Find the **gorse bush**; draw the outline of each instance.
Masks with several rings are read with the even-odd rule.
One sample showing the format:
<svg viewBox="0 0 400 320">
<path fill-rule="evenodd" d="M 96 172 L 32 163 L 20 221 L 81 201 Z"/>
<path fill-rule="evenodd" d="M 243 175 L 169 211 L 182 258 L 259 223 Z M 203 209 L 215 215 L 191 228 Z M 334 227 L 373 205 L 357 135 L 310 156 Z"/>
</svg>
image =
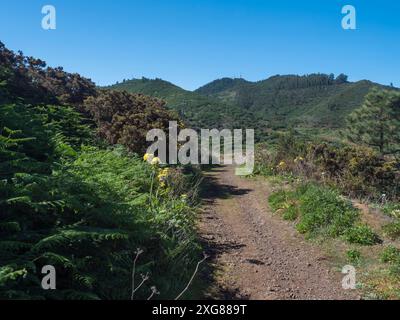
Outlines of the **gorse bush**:
<svg viewBox="0 0 400 320">
<path fill-rule="evenodd" d="M 110 91 L 100 91 L 96 96 L 92 96 L 86 99 L 84 103 L 84 108 L 91 116 L 97 125 L 99 136 L 112 144 L 121 144 L 126 146 L 129 150 L 137 152 L 144 153 L 149 145 L 146 141 L 146 136 L 149 130 L 154 129 L 168 130 L 169 122 L 178 119 L 175 115 L 165 109 L 165 103 L 158 99 L 148 97 L 143 95 L 131 94 L 126 92 Z"/>
<path fill-rule="evenodd" d="M 73 74 L 65 72 L 61 67 L 55 68 L 47 67 L 45 61 L 31 57 L 24 56 L 22 52 L 15 53 L 6 48 L 4 44 L 0 42 L 0 103 L 7 101 L 15 101 L 16 98 L 23 99 L 26 103 L 37 104 L 67 104 L 77 106 L 81 105 L 85 98 L 96 94 L 96 88 L 94 83 L 88 79 L 82 77 L 78 74 Z"/>
<path fill-rule="evenodd" d="M 301 176 L 314 181 L 321 182 L 337 187 L 343 192 L 351 196 L 359 196 L 379 200 L 384 193 L 386 198 L 396 200 L 400 195 L 400 165 L 396 159 L 382 156 L 372 149 L 366 147 L 337 143 L 310 140 L 292 131 L 281 135 L 273 149 L 258 151 L 256 158 L 256 170 L 267 175 L 276 174 L 290 174 L 296 176 Z"/>
</svg>

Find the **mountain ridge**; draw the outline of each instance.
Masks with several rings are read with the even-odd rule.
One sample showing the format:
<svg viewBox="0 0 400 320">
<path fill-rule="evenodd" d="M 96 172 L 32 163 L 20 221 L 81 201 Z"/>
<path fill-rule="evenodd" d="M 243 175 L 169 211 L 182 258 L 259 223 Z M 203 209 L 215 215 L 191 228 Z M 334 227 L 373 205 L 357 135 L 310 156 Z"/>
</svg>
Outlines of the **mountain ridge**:
<svg viewBox="0 0 400 320">
<path fill-rule="evenodd" d="M 311 74 L 307 75 L 276 75 L 263 80 L 253 82 L 240 78 L 223 78 L 212 81 L 193 91 L 186 90 L 170 82 L 158 78 L 154 79 L 145 78 L 128 80 L 106 87 L 106 89 L 123 90 L 133 93 L 144 94 L 165 100 L 169 108 L 174 110 L 188 122 L 193 128 L 254 128 L 261 134 L 273 129 L 284 129 L 289 127 L 312 128 L 334 130 L 341 128 L 347 115 L 357 108 L 361 106 L 367 93 L 374 87 L 397 90 L 398 88 L 386 86 L 367 80 L 349 82 L 346 75 L 341 74 L 336 77 L 332 74 Z"/>
</svg>

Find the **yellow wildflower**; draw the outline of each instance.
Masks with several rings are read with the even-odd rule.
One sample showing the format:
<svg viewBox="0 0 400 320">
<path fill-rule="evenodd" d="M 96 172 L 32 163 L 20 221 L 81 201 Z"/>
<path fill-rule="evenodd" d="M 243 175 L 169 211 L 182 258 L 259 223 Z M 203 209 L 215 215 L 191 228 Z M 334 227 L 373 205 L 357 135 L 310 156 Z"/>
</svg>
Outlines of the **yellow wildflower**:
<svg viewBox="0 0 400 320">
<path fill-rule="evenodd" d="M 151 164 L 155 166 L 159 165 L 161 162 L 160 158 L 159 157 L 155 157 L 151 160 Z"/>
<path fill-rule="evenodd" d="M 304 158 L 300 156 L 298 157 L 296 157 L 294 161 L 295 163 L 304 161 Z"/>
<path fill-rule="evenodd" d="M 397 210 L 393 210 L 391 214 L 394 218 L 400 218 L 400 209 L 395 209 Z"/>
<path fill-rule="evenodd" d="M 146 153 L 143 158 L 144 161 L 151 161 L 153 159 L 154 155 L 147 153 Z"/>
<path fill-rule="evenodd" d="M 159 181 L 165 181 L 167 178 L 169 174 L 169 170 L 170 169 L 166 168 L 162 170 L 161 170 L 158 176 Z"/>
<path fill-rule="evenodd" d="M 281 161 L 278 166 L 278 168 L 281 168 L 282 169 L 286 167 L 286 163 L 283 161 Z"/>
</svg>

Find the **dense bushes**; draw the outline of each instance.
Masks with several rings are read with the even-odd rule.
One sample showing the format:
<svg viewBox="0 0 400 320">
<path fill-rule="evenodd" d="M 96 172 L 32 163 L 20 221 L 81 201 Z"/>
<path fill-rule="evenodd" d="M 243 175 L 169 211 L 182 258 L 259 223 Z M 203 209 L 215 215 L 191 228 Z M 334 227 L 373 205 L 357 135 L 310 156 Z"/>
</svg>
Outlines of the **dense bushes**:
<svg viewBox="0 0 400 320">
<path fill-rule="evenodd" d="M 144 153 L 148 146 L 146 142 L 146 135 L 149 130 L 157 128 L 158 129 L 167 130 L 169 126 L 169 121 L 178 119 L 170 112 L 165 109 L 165 103 L 158 99 L 152 98 L 142 95 L 131 94 L 126 92 L 110 91 L 100 91 L 98 95 L 90 97 L 84 101 L 84 108 L 91 116 L 97 124 L 99 135 L 112 144 L 124 144 L 129 150 Z"/>
<path fill-rule="evenodd" d="M 316 165 L 344 190 L 353 195 L 360 195 L 366 197 L 379 198 L 383 194 L 395 200 L 400 194 L 400 170 L 399 163 L 393 159 L 384 158 L 371 149 L 354 146 L 332 146 L 328 144 L 321 144 L 311 148 L 311 154 L 314 159 Z"/>
<path fill-rule="evenodd" d="M 383 193 L 386 198 L 397 199 L 400 195 L 400 165 L 395 159 L 383 157 L 371 149 L 365 147 L 334 143 L 310 141 L 290 133 L 282 134 L 274 149 L 269 151 L 263 150 L 259 151 L 256 159 L 258 172 L 277 173 L 282 173 L 295 175 L 337 186 L 345 193 L 352 196 L 361 196 L 374 199 L 380 199 Z"/>
<path fill-rule="evenodd" d="M 142 96 L 123 93 L 98 92 L 90 81 L 75 74 L 66 73 L 60 68 L 46 68 L 44 61 L 13 53 L 0 43 L 0 299 L 146 299 L 150 297 L 175 298 L 185 287 L 199 258 L 199 249 L 194 230 L 197 172 L 193 169 L 168 169 L 150 165 L 132 152 L 143 153 L 146 131 L 153 128 L 165 128 L 169 120 L 176 119 L 164 109 L 160 101 Z M 53 265 L 57 273 L 57 290 L 44 291 L 41 286 L 42 268 L 46 265 Z M 126 146 L 111 146 L 94 137 L 96 123 L 101 137 L 113 144 L 118 143 Z M 137 290 L 132 294 L 133 279 Z"/>
<path fill-rule="evenodd" d="M 0 107 L 1 129 L 0 145 L 0 297 L 16 299 L 22 298 L 79 299 L 129 299 L 131 294 L 131 276 L 136 247 L 145 250 L 138 261 L 136 276 L 138 282 L 141 274 L 149 274 L 149 279 L 141 289 L 136 292 L 134 298 L 147 298 L 151 293 L 150 286 L 156 286 L 164 298 L 173 298 L 183 289 L 197 259 L 198 249 L 194 236 L 194 211 L 182 194 L 182 187 L 177 194 L 173 182 L 161 186 L 157 179 L 158 169 L 129 154 L 121 148 L 107 150 L 81 144 L 90 142 L 90 130 L 83 125 L 81 117 L 69 108 L 49 106 L 33 107 L 22 105 L 9 105 Z M 57 272 L 57 291 L 42 291 L 40 283 L 42 265 L 55 265 Z M 181 172 L 175 170 L 175 175 L 181 176 Z M 152 184 L 154 192 L 150 192 Z"/>
<path fill-rule="evenodd" d="M 78 74 L 73 74 L 65 72 L 61 67 L 56 68 L 46 67 L 46 63 L 42 60 L 31 57 L 24 56 L 22 52 L 15 53 L 7 48 L 0 41 L 0 102 L 17 97 L 24 100 L 29 103 L 44 103 L 65 104 L 80 105 L 86 97 L 97 94 L 94 83 L 89 80 L 82 77 Z"/>
</svg>

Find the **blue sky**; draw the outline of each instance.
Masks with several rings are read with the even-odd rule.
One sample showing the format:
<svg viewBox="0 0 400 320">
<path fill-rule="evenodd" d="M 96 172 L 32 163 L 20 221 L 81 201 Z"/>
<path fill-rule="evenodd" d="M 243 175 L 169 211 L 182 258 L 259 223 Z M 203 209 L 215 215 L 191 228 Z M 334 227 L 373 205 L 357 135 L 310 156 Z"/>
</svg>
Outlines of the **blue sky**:
<svg viewBox="0 0 400 320">
<path fill-rule="evenodd" d="M 396 0 L 302 0 L 273 0 L 96 0 L 0 0 L 0 40 L 8 47 L 45 60 L 51 66 L 63 66 L 67 71 L 80 73 L 101 85 L 110 84 L 125 78 L 158 77 L 168 80 L 186 89 L 194 89 L 216 78 L 242 76 L 249 80 L 260 80 L 276 74 L 303 74 L 316 72 L 349 74 L 350 80 L 369 79 L 380 83 L 400 86 L 400 1 Z M 57 12 L 57 30 L 46 31 L 41 28 L 41 7 L 47 4 L 55 5 Z M 357 10 L 357 30 L 342 30 L 341 25 L 341 7 L 351 3 Z"/>
</svg>

